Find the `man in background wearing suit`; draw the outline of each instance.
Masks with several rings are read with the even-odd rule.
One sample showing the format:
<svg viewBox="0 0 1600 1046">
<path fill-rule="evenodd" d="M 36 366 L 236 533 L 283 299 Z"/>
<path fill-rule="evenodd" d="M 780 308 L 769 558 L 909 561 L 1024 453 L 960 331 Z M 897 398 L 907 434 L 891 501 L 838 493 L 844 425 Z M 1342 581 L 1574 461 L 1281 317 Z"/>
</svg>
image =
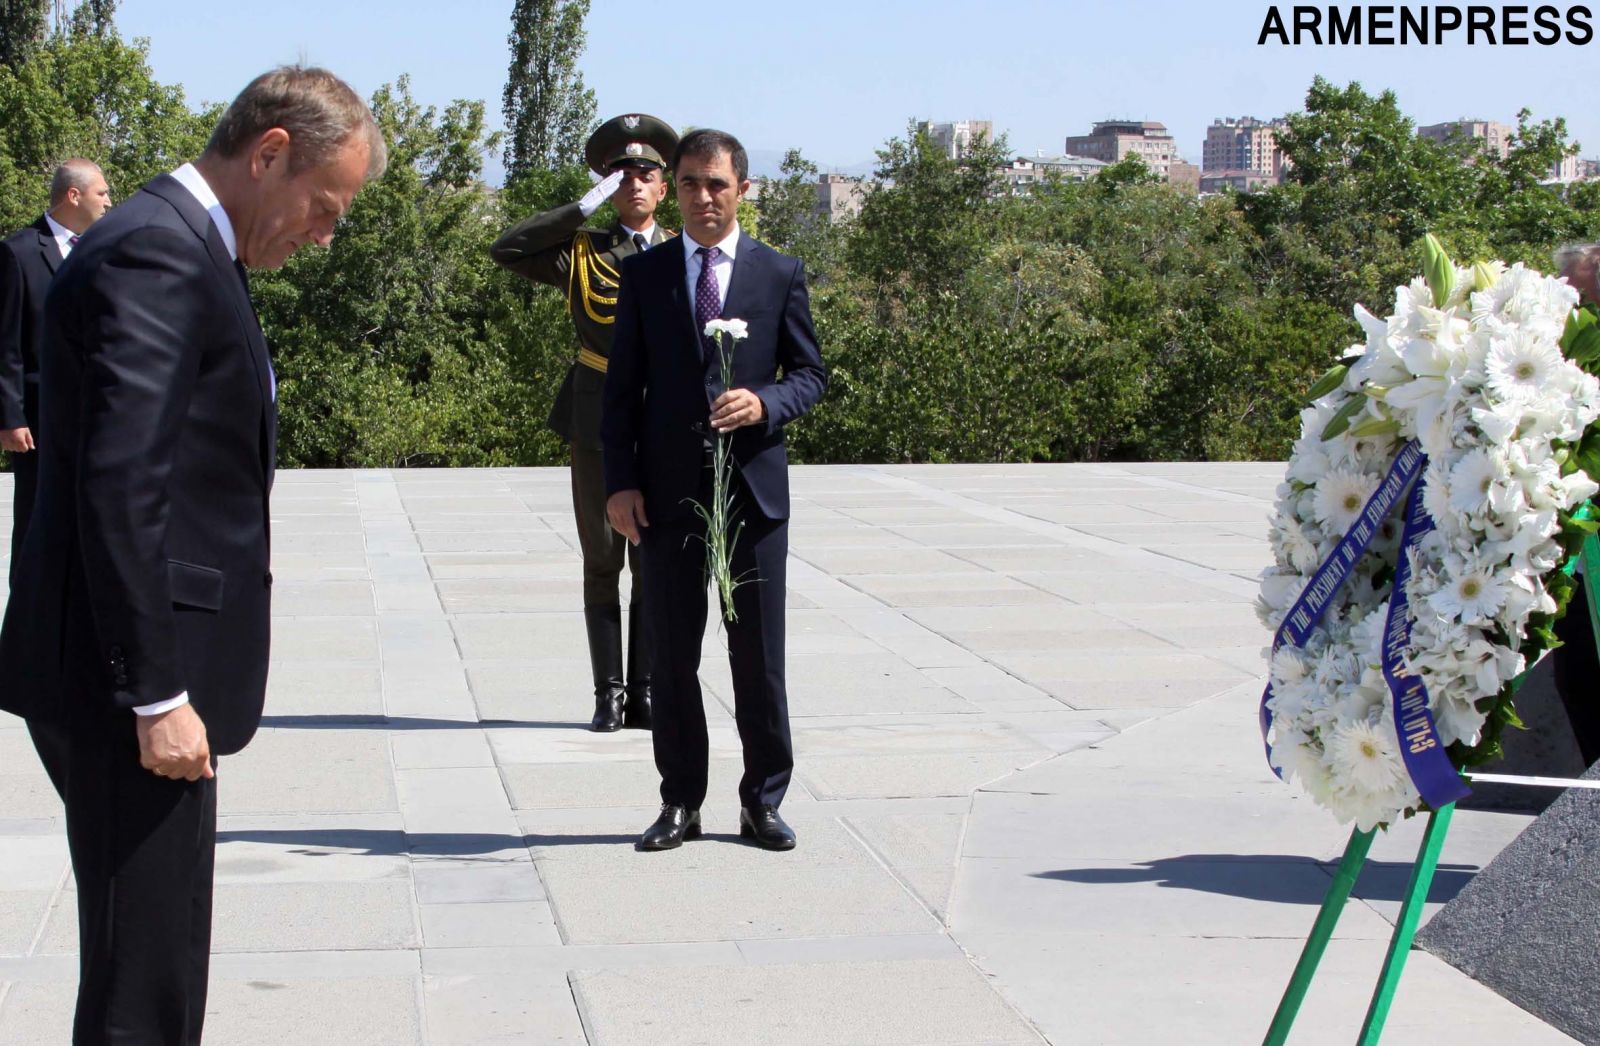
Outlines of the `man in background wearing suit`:
<svg viewBox="0 0 1600 1046">
<path fill-rule="evenodd" d="M 602 180 L 579 200 L 527 218 L 502 235 L 490 249 L 493 261 L 522 278 L 563 289 L 579 346 L 556 398 L 547 424 L 570 446 L 572 498 L 583 563 L 583 602 L 595 700 L 591 729 L 602 732 L 651 727 L 651 678 L 647 616 L 643 611 L 637 553 L 607 524 L 600 438 L 601 401 L 615 318 L 618 272 L 623 260 L 673 235 L 656 224 L 654 214 L 667 191 L 666 166 L 678 139 L 675 131 L 662 120 L 643 114 L 629 114 L 607 121 L 590 136 L 585 148 L 586 164 Z M 625 679 L 619 582 L 626 551 L 632 579 Z M 583 224 L 609 199 L 619 219 L 602 228 Z"/>
<path fill-rule="evenodd" d="M 655 632 L 654 751 L 661 782 L 662 811 L 637 844 L 644 850 L 670 849 L 701 833 L 700 806 L 706 794 L 709 751 L 698 669 L 708 607 L 703 524 L 690 503 L 711 504 L 711 440 L 730 433 L 740 531 L 732 559 L 732 575 L 751 578 L 732 595 L 737 620 L 726 623 L 744 771 L 739 787 L 741 835 L 770 850 L 792 849 L 796 836 L 777 813 L 794 768 L 785 679 L 785 573 L 790 505 L 784 427 L 817 404 L 826 384 L 801 263 L 740 232 L 736 208 L 749 187 L 747 153 L 732 135 L 704 128 L 682 138 L 672 164 L 685 235 L 624 262 L 602 423 L 608 514 L 613 527 L 641 548 L 646 604 Z M 746 320 L 749 335 L 734 352 L 734 386 L 723 388 L 717 349 L 703 331 L 708 320 L 720 317 Z"/>
<path fill-rule="evenodd" d="M 12 572 L 33 501 L 36 475 L 35 434 L 38 427 L 38 389 L 39 359 L 42 351 L 44 298 L 55 272 L 84 232 L 111 207 L 110 190 L 100 168 L 88 159 L 72 158 L 58 166 L 51 181 L 48 212 L 0 244 L 0 447 L 10 453 L 15 478 Z"/>
<path fill-rule="evenodd" d="M 35 451 L 35 435 L 39 427 L 39 361 L 44 351 L 44 312 L 46 293 L 59 265 L 70 254 L 79 237 L 111 207 L 110 190 L 99 167 L 86 159 L 72 158 L 57 167 L 50 186 L 49 210 L 33 223 L 0 243 L 0 447 L 9 453 L 13 476 L 13 525 L 11 543 L 10 577 L 14 577 L 36 491 L 38 455 Z M 61 730 L 51 723 L 29 723 L 30 735 L 56 793 L 64 798 L 65 739 Z"/>
<path fill-rule="evenodd" d="M 67 833 L 78 897 L 80 976 L 73 1039 L 75 1046 L 197 1044 L 206 1012 L 216 821 L 215 756 L 240 751 L 259 725 L 268 665 L 270 598 L 268 501 L 275 461 L 275 376 L 248 291 L 245 268 L 275 268 L 306 243 L 326 244 L 359 188 L 383 169 L 386 148 L 365 104 L 348 86 L 324 70 L 284 67 L 257 77 L 226 110 L 199 160 L 153 180 L 100 223 L 59 269 L 46 302 L 38 497 L 0 637 L 0 706 L 27 718 L 65 724 Z"/>
</svg>

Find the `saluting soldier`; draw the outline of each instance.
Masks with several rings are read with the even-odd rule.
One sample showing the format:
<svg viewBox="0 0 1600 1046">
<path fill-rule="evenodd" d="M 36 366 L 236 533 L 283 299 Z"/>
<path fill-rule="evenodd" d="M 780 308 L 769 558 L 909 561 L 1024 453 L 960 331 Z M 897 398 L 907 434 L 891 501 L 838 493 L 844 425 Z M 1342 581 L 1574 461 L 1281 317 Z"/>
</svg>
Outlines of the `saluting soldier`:
<svg viewBox="0 0 1600 1046">
<path fill-rule="evenodd" d="M 563 290 L 578 340 L 577 355 L 556 398 L 547 424 L 570 445 L 573 503 L 583 560 L 584 612 L 596 703 L 591 729 L 609 732 L 624 727 L 650 729 L 651 721 L 648 617 L 643 610 L 637 549 L 612 530 L 608 522 L 599 430 L 603 389 L 611 343 L 622 260 L 674 235 L 656 224 L 654 213 L 667 192 L 666 171 L 679 137 L 668 124 L 650 115 L 629 114 L 607 121 L 589 137 L 584 161 L 602 180 L 580 200 L 533 216 L 504 233 L 490 248 L 495 263 L 530 280 Z M 626 556 L 632 578 L 625 678 L 619 576 Z M 609 199 L 619 219 L 604 229 L 584 225 L 586 221 Z"/>
</svg>

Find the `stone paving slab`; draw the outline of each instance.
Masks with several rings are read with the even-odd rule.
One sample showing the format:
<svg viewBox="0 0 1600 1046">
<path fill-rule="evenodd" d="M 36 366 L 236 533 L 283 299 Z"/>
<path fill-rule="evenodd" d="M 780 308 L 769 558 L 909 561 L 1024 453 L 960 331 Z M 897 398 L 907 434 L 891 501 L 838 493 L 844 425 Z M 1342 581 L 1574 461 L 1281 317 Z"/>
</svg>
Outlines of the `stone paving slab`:
<svg viewBox="0 0 1600 1046">
<path fill-rule="evenodd" d="M 469 974 L 424 977 L 423 1003 L 429 1019 L 427 1040 L 430 1046 L 496 1046 L 531 1043 L 550 1044 L 584 1044 L 588 1041 L 574 1004 L 572 990 L 563 974 L 549 974 L 536 978 L 518 974 Z"/>
<path fill-rule="evenodd" d="M 631 971 L 575 971 L 571 979 L 592 1043 L 733 1044 L 763 1043 L 769 1046 L 800 1046 L 806 1044 L 935 1046 L 939 1044 L 988 1044 L 1000 1046 L 1040 1043 L 1040 1037 L 1003 1004 L 967 963 L 953 960 L 879 964 L 831 964 L 713 968 L 655 968 Z M 643 996 L 663 1001 L 648 1010 L 632 1001 Z M 781 1007 L 759 1005 L 778 994 L 786 999 Z M 717 984 L 718 991 L 707 999 L 704 984 Z"/>
<path fill-rule="evenodd" d="M 267 718 L 254 744 L 221 764 L 216 943 L 207 1041 L 214 1044 L 809 1043 L 1232 1043 L 1258 1041 L 1348 833 L 1266 771 L 1254 722 L 1264 636 L 1250 610 L 1277 464 L 796 467 L 789 584 L 789 685 L 798 766 L 784 811 L 801 836 L 794 853 L 768 854 L 738 839 L 735 785 L 741 772 L 724 633 L 708 628 L 701 669 L 713 759 L 704 838 L 665 855 L 632 850 L 659 803 L 648 733 L 594 734 L 568 476 L 564 469 L 284 472 L 275 491 L 275 628 Z M 60 809 L 19 723 L 0 719 L 0 1043 L 65 1042 L 75 975 L 74 905 Z M 1385 943 L 1418 825 L 1379 840 L 1295 1041 L 1350 1042 Z M 1416 954 L 1390 1026 L 1393 1042 L 1554 1043 L 1568 1040 L 1450 968 Z M 1466 810 L 1457 815 L 1431 909 L 1504 847 L 1528 819 Z M 0 479 L 0 549 L 10 495 Z"/>
<path fill-rule="evenodd" d="M 1187 1046 L 1238 1046 L 1261 1041 L 1304 940 L 1232 936 L 1196 938 L 1182 944 L 1168 938 L 1120 932 L 1113 934 L 1030 935 L 966 934 L 963 940 L 977 963 L 1050 1042 L 1061 1044 L 1182 1042 Z M 1418 1046 L 1445 1043 L 1479 1046 L 1555 1046 L 1574 1042 L 1424 953 L 1413 951 L 1383 1041 Z M 1356 1040 L 1387 944 L 1385 940 L 1333 940 L 1290 1040 L 1315 1046 L 1347 1046 Z"/>
</svg>

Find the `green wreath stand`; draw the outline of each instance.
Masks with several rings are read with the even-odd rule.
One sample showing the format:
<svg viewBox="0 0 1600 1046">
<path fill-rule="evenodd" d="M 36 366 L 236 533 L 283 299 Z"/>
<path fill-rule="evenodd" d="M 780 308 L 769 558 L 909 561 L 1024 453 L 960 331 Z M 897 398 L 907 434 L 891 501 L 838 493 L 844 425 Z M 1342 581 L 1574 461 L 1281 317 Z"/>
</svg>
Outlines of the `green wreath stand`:
<svg viewBox="0 0 1600 1046">
<path fill-rule="evenodd" d="M 1374 1046 L 1379 1042 L 1409 954 L 1435 873 L 1455 803 L 1431 811 L 1404 896 L 1401 911 L 1358 1040 L 1358 1046 Z M 1358 878 L 1376 834 L 1376 829 L 1366 831 L 1354 830 L 1289 983 L 1263 1042 L 1263 1046 L 1284 1046 L 1345 905 Z M 1564 568 L 1570 575 L 1581 560 L 1588 583 L 1584 587 L 1590 623 L 1600 647 L 1600 540 L 1592 535 L 1585 539 L 1581 551 Z M 1577 515 L 1594 518 L 1593 506 L 1587 504 Z"/>
</svg>

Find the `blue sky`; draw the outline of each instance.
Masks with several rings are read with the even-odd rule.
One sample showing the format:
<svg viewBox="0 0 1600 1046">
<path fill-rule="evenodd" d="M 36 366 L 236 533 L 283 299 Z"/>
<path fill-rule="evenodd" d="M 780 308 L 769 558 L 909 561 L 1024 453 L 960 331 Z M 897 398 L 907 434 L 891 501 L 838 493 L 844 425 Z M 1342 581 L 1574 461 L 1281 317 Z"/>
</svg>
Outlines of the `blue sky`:
<svg viewBox="0 0 1600 1046">
<path fill-rule="evenodd" d="M 824 168 L 860 165 L 912 118 L 993 120 L 1015 152 L 1061 151 L 1066 134 L 1086 133 L 1095 119 L 1126 117 L 1163 121 L 1197 164 L 1206 125 L 1218 116 L 1271 116 L 1300 107 L 1313 74 L 1397 91 L 1403 110 L 1423 124 L 1467 116 L 1511 122 L 1524 105 L 1540 118 L 1564 115 L 1585 156 L 1600 156 L 1600 99 L 1593 88 L 1600 44 L 1554 46 L 1257 47 L 1267 3 L 1077 2 L 929 0 L 815 0 L 800 4 L 640 3 L 635 0 L 593 0 L 583 71 L 604 116 L 631 110 L 649 111 L 676 125 L 720 126 L 740 136 L 752 151 L 798 147 Z M 192 100 L 227 100 L 254 74 L 276 63 L 303 59 L 330 67 L 365 92 L 408 72 L 419 100 L 441 105 L 455 98 L 484 98 L 498 127 L 511 0 L 381 0 L 274 0 L 270 3 L 208 6 L 177 0 L 122 0 L 117 18 L 124 36 L 148 36 L 157 77 L 184 84 Z"/>
</svg>

